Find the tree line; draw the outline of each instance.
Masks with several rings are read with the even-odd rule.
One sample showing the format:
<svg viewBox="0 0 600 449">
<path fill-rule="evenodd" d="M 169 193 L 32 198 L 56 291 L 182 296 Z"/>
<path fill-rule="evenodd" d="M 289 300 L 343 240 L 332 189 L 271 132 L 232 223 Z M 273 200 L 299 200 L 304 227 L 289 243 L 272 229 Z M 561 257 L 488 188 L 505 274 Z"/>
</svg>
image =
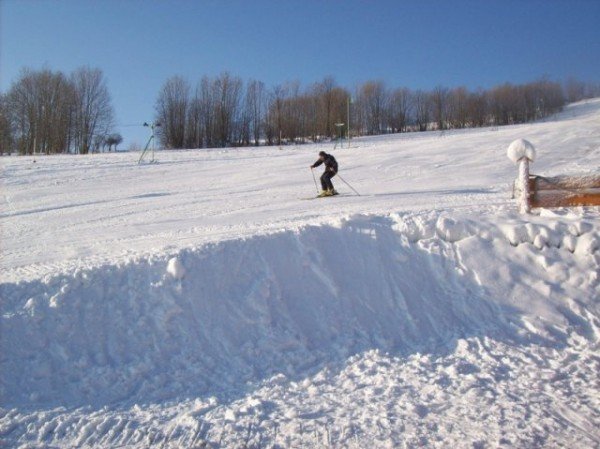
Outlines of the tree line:
<svg viewBox="0 0 600 449">
<path fill-rule="evenodd" d="M 114 112 L 104 75 L 99 68 L 81 67 L 69 75 L 48 69 L 36 70 L 24 69 L 5 95 L 0 93 L 0 153 L 16 151 L 20 154 L 90 153 L 112 149 L 122 142 L 122 137 L 114 131 Z"/>
<path fill-rule="evenodd" d="M 296 81 L 267 88 L 263 82 L 252 80 L 245 83 L 239 78 L 226 72 L 216 77 L 202 77 L 195 87 L 179 75 L 166 81 L 159 93 L 156 105 L 156 119 L 162 126 L 157 134 L 165 148 L 194 148 L 259 145 L 313 142 L 347 135 L 349 130 L 352 136 L 504 125 L 524 123 L 540 119 L 560 111 L 566 103 L 600 95 L 600 86 L 571 79 L 563 84 L 544 79 L 522 84 L 504 84 L 485 90 L 472 91 L 464 87 L 450 88 L 439 86 L 429 91 L 389 87 L 382 81 L 368 81 L 357 86 L 353 91 L 338 85 L 331 76 L 303 88 Z"/>
<path fill-rule="evenodd" d="M 268 87 L 259 80 L 245 81 L 225 71 L 216 77 L 202 77 L 194 87 L 184 78 L 177 76 L 168 79 L 160 89 L 156 103 L 157 134 L 163 147 L 177 149 L 237 146 L 280 145 L 291 143 L 316 142 L 349 134 L 354 136 L 505 125 L 529 122 L 546 117 L 557 112 L 568 102 L 600 96 L 600 84 L 585 83 L 572 78 L 561 84 L 545 79 L 522 84 L 503 84 L 487 89 L 470 90 L 464 87 L 448 88 L 440 85 L 429 91 L 387 86 L 383 81 L 366 81 L 351 90 L 337 84 L 334 78 L 330 77 L 303 87 L 298 81 Z M 104 75 L 98 68 L 82 67 L 67 76 L 60 71 L 24 69 L 5 94 L 0 93 L 0 153 L 16 151 L 20 154 L 89 153 L 116 149 L 123 139 L 115 131 L 114 112 Z"/>
</svg>

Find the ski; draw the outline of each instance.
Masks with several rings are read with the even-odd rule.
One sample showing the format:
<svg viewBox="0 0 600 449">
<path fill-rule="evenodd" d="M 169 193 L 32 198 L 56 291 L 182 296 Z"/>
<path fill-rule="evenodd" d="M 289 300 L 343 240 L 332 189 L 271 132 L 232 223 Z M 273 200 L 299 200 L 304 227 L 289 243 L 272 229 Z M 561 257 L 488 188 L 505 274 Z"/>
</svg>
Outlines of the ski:
<svg viewBox="0 0 600 449">
<path fill-rule="evenodd" d="M 321 199 L 339 197 L 344 197 L 351 196 L 353 195 L 345 194 L 335 194 L 337 195 L 325 196 L 317 196 L 301 198 L 299 199 L 304 200 L 308 200 Z"/>
</svg>

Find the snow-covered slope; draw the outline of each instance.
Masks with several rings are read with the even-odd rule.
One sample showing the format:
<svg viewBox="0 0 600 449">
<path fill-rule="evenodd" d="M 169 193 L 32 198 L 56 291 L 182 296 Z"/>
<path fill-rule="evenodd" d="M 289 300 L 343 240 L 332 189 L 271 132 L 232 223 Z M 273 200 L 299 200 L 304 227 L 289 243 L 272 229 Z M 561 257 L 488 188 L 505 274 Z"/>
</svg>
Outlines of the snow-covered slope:
<svg viewBox="0 0 600 449">
<path fill-rule="evenodd" d="M 491 129 L 406 134 L 352 140 L 352 148 L 334 151 L 342 170 L 340 174 L 364 196 L 339 198 L 334 201 L 316 203 L 297 200 L 314 195 L 315 189 L 309 168 L 320 150 L 331 150 L 333 145 L 306 145 L 297 147 L 164 152 L 158 154 L 159 164 L 138 166 L 135 154 L 41 157 L 34 165 L 31 158 L 2 158 L 2 206 L 0 214 L 3 240 L 2 280 L 35 279 L 59 271 L 120 260 L 124 262 L 133 256 L 170 252 L 193 245 L 320 222 L 321 218 L 358 213 L 386 213 L 399 210 L 455 209 L 483 205 L 502 205 L 507 203 L 508 186 L 516 175 L 516 169 L 505 156 L 507 146 L 516 138 L 526 138 L 538 148 L 538 159 L 531 169 L 536 174 L 597 172 L 600 141 L 600 99 L 570 107 L 556 119 L 537 124 Z M 338 179 L 335 183 L 342 193 L 353 193 Z"/>
<path fill-rule="evenodd" d="M 597 172 L 600 160 L 600 100 L 577 104 L 548 122 L 504 128 L 357 139 L 351 149 L 335 150 L 344 175 L 364 196 L 304 201 L 315 190 L 308 166 L 323 146 L 159 153 L 160 164 L 137 166 L 132 154 L 73 157 L 3 158 L 2 259 L 0 361 L 0 442 L 9 447 L 252 447 L 599 447 L 600 414 L 600 214 L 597 209 L 560 210 L 527 217 L 517 215 L 508 190 L 516 169 L 505 156 L 507 144 L 519 137 L 536 144 L 539 156 L 531 171 L 544 174 Z M 339 191 L 351 192 L 338 180 Z"/>
</svg>

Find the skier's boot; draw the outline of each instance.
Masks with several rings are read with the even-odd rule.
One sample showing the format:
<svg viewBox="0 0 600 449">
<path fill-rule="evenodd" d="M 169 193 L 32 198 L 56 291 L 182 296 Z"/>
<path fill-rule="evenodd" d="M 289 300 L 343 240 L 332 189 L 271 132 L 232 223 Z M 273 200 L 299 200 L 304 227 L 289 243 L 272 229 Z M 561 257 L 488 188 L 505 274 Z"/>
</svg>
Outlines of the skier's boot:
<svg viewBox="0 0 600 449">
<path fill-rule="evenodd" d="M 319 198 L 330 196 L 330 194 L 328 190 L 322 190 L 318 195 Z"/>
<path fill-rule="evenodd" d="M 339 191 L 338 193 L 335 189 L 331 189 L 333 190 L 330 190 L 330 196 L 332 196 L 339 195 Z"/>
</svg>

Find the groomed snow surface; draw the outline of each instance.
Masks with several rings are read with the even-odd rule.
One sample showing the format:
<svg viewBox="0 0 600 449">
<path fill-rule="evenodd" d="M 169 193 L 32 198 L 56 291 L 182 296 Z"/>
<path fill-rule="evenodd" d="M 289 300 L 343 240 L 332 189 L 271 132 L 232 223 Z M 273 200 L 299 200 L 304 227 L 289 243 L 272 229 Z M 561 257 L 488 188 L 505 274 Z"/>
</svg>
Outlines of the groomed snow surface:
<svg viewBox="0 0 600 449">
<path fill-rule="evenodd" d="M 305 202 L 315 191 L 308 167 L 325 145 L 158 153 L 158 164 L 137 166 L 133 154 L 75 157 L 1 158 L 3 180 L 0 357 L 0 447 L 46 448 L 105 447 L 156 448 L 497 448 L 600 448 L 600 214 L 598 209 L 572 208 L 519 215 L 509 195 L 516 168 L 506 157 L 507 146 L 518 137 L 528 139 L 539 152 L 531 172 L 544 175 L 597 173 L 600 161 L 600 100 L 570 105 L 563 113 L 547 122 L 502 128 L 356 139 L 351 149 L 335 150 L 344 178 L 363 194 L 357 198 L 338 178 L 336 188 L 349 195 Z"/>
</svg>

